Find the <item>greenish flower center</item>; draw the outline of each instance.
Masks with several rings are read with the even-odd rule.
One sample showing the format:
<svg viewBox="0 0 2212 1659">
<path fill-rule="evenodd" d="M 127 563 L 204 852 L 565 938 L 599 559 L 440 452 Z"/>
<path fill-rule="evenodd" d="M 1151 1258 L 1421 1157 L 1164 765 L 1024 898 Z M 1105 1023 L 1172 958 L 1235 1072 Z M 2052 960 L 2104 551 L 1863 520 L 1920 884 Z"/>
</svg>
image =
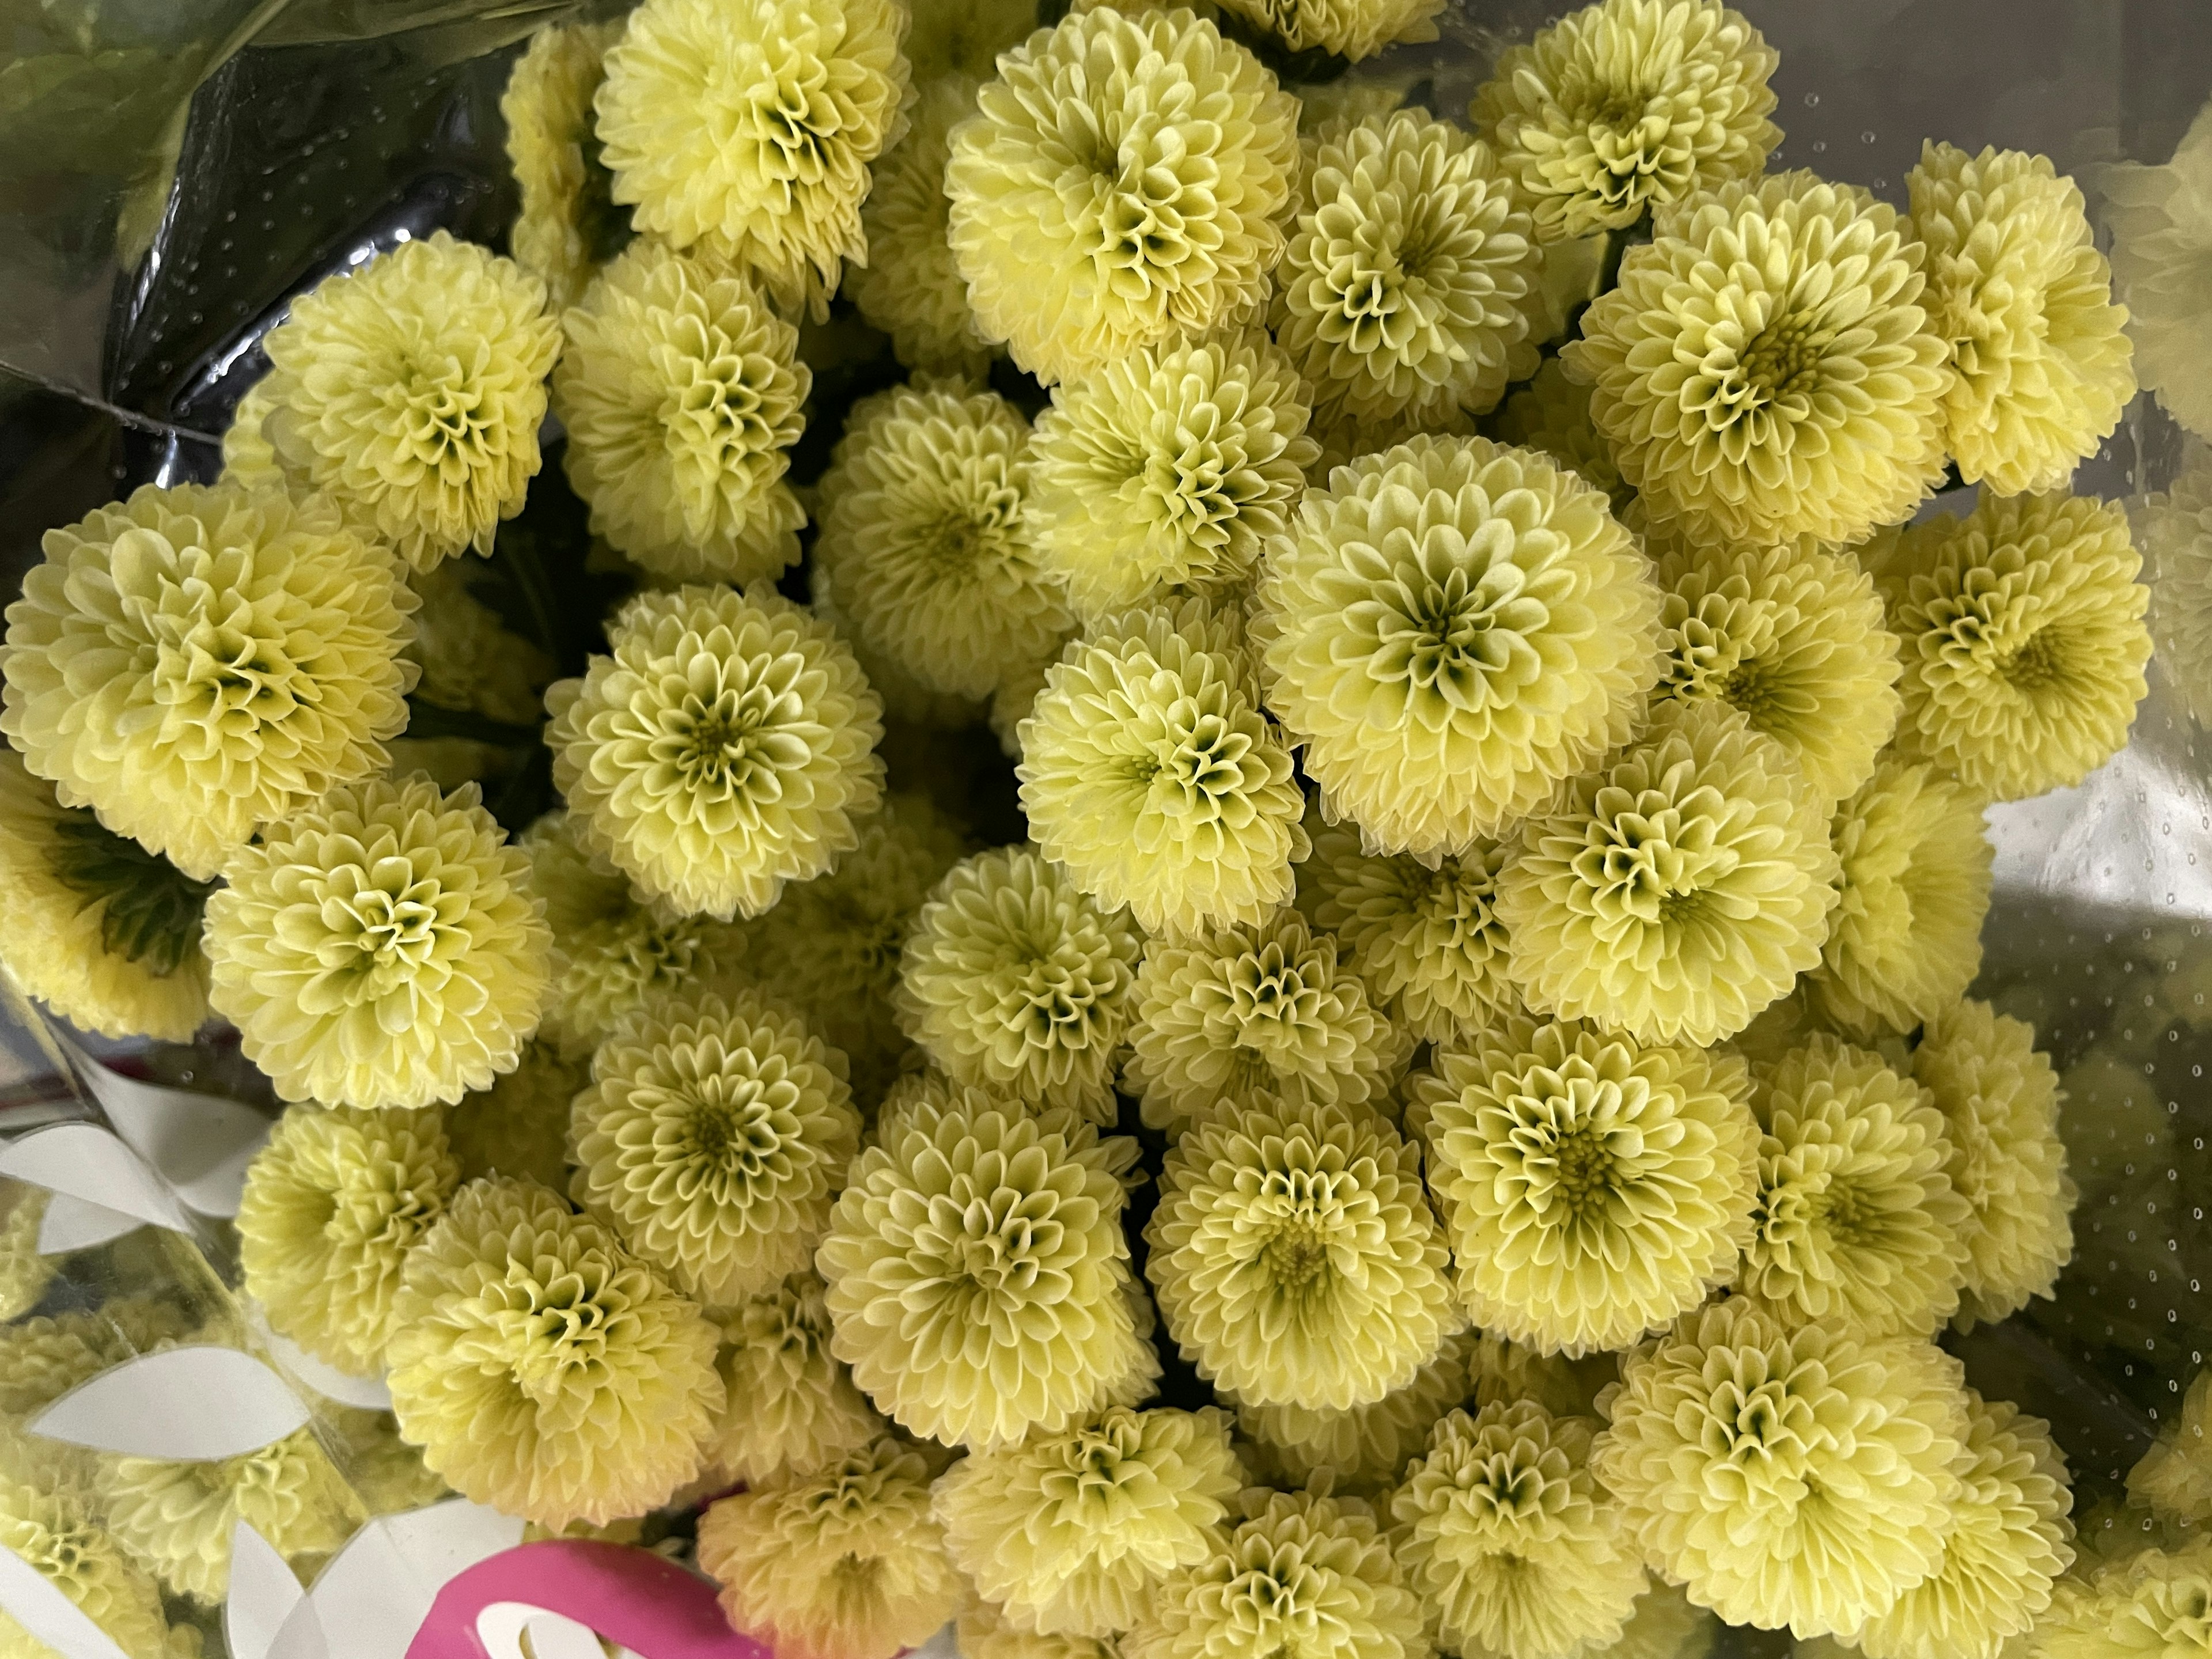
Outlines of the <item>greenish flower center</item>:
<svg viewBox="0 0 2212 1659">
<path fill-rule="evenodd" d="M 394 428 L 405 453 L 430 467 L 444 471 L 450 463 L 456 471 L 471 468 L 483 460 L 487 447 L 482 436 L 491 422 L 483 412 L 486 393 L 458 358 L 449 356 L 441 361 L 409 362 L 389 394 Z"/>
<path fill-rule="evenodd" d="M 1808 393 L 1815 387 L 1830 342 L 1829 332 L 1809 318 L 1787 315 L 1769 325 L 1753 338 L 1741 358 L 1741 371 L 1750 387 L 1765 403 Z"/>
<path fill-rule="evenodd" d="M 193 880 L 136 842 L 109 832 L 89 810 L 68 811 L 56 824 L 48 857 L 53 877 L 82 898 L 85 906 L 103 905 L 100 921 L 102 949 L 138 965 L 155 977 L 167 977 L 179 969 L 200 937 L 204 908 L 214 884 Z"/>
<path fill-rule="evenodd" d="M 394 971 L 418 966 L 430 957 L 434 942 L 437 910 L 426 898 L 435 896 L 434 884 L 417 882 L 398 893 L 371 887 L 341 902 L 343 911 L 355 924 L 354 944 L 378 970 Z"/>
<path fill-rule="evenodd" d="M 2051 637 L 2053 630 L 2046 629 L 2036 631 L 1996 660 L 1997 672 L 2015 688 L 2030 693 L 2046 688 L 2060 679 L 2065 672 L 2064 654 L 2060 644 Z"/>
</svg>

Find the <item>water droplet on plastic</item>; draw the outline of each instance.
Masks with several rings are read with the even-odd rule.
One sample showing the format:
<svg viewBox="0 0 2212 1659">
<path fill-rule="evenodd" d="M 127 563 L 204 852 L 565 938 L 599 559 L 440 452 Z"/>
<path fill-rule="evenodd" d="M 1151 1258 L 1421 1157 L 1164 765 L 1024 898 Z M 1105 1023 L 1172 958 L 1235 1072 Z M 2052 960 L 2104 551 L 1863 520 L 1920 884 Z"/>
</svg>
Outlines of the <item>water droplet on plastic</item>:
<svg viewBox="0 0 2212 1659">
<path fill-rule="evenodd" d="M 1876 133 L 1872 130 L 1868 130 L 1862 132 L 1860 136 L 1862 144 L 1872 145 L 1876 140 Z"/>
</svg>

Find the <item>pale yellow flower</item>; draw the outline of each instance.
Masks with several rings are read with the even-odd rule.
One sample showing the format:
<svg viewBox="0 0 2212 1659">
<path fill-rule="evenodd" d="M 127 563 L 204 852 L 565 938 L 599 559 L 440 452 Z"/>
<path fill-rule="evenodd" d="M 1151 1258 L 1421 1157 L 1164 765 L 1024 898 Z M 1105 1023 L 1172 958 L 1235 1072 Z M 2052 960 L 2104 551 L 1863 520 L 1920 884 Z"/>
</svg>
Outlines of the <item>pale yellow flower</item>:
<svg viewBox="0 0 2212 1659">
<path fill-rule="evenodd" d="M 416 598 L 414 640 L 402 655 L 418 667 L 416 700 L 443 708 L 479 714 L 492 720 L 519 726 L 535 726 L 543 717 L 542 692 L 556 672 L 552 658 L 539 646 L 505 628 L 497 612 L 471 592 L 470 575 L 483 568 L 449 561 L 425 571 L 410 571 L 406 584 Z"/>
<path fill-rule="evenodd" d="M 1320 51 L 1356 64 L 1395 44 L 1427 42 L 1438 37 L 1434 16 L 1443 9 L 1443 0 L 1227 0 L 1229 9 L 1274 34 L 1292 52 Z"/>
<path fill-rule="evenodd" d="M 2207 1650 L 2207 1607 L 2212 1604 L 2212 1537 L 2200 1536 L 2178 1547 L 2148 1547 L 2098 1572 L 2087 1584 L 2064 1580 L 2033 1637 L 2036 1659 L 2192 1659 Z"/>
<path fill-rule="evenodd" d="M 613 174 L 612 199 L 631 206 L 635 224 L 684 250 L 699 243 L 714 260 L 749 269 L 787 311 L 805 303 L 823 315 L 845 258 L 867 257 L 860 211 L 872 161 L 901 132 L 909 74 L 900 49 L 908 13 L 886 0 L 646 0 L 605 58 L 605 79 L 594 100 L 603 161 Z"/>
<path fill-rule="evenodd" d="M 1534 204 L 1536 227 L 1547 243 L 1630 226 L 1640 218 L 1724 182 L 1756 178 L 1783 135 L 1769 118 L 1778 101 L 1768 83 L 1780 57 L 1741 15 L 1714 0 L 1608 0 L 1576 11 L 1502 55 L 1474 101 L 1471 115 Z"/>
<path fill-rule="evenodd" d="M 1546 357 L 1529 384 L 1508 398 L 1494 420 L 1495 435 L 1508 443 L 1540 450 L 1607 495 L 1618 515 L 1635 499 L 1635 490 L 1622 477 L 1607 441 L 1598 431 L 1590 416 L 1590 389 L 1572 380 L 1557 356 Z M 1546 256 L 1547 270 L 1560 248 L 1578 247 L 1580 243 L 1559 244 Z"/>
<path fill-rule="evenodd" d="M 1030 1632 L 1012 1623 L 988 1601 L 977 1601 L 959 1615 L 955 1626 L 957 1647 L 965 1659 L 1120 1659 L 1120 1644 L 1115 1638 L 1085 1638 L 1060 1634 L 1046 1635 Z"/>
<path fill-rule="evenodd" d="M 616 257 L 631 234 L 628 214 L 611 200 L 611 177 L 601 161 L 592 118 L 592 101 L 604 77 L 605 53 L 623 32 L 617 21 L 541 27 L 511 70 L 500 100 L 507 158 L 520 198 L 520 210 L 508 235 L 515 263 L 546 283 L 556 310 L 574 304 L 597 270 Z"/>
<path fill-rule="evenodd" d="M 44 538 L 45 561 L 25 574 L 21 596 L 8 607 L 1 726 L 33 773 L 55 781 L 63 806 L 92 806 L 109 830 L 137 840 L 195 879 L 208 880 L 260 824 L 286 819 L 330 788 L 380 770 L 387 759 L 381 743 L 404 728 L 416 670 L 399 658 L 410 639 L 414 601 L 389 557 L 349 532 L 326 501 L 292 502 L 271 489 L 150 485 Z"/>
<path fill-rule="evenodd" d="M 716 1332 L 695 1307 L 623 1249 L 609 1230 L 532 1182 L 495 1176 L 467 1184 L 406 1262 L 387 1380 L 404 1437 L 424 1449 L 425 1462 L 464 1496 L 550 1528 L 637 1515 L 663 1502 L 698 1472 L 725 1401 L 714 1364 Z"/>
<path fill-rule="evenodd" d="M 106 1635 L 127 1659 L 173 1659 L 179 1650 L 173 1646 L 157 1584 L 145 1566 L 125 1552 L 98 1522 L 81 1494 L 70 1492 L 45 1492 L 7 1480 L 0 1483 L 0 1545 L 55 1589 Z M 0 1656 L 7 1659 L 48 1659 L 54 1650 L 3 1610 L 0 1610 Z"/>
<path fill-rule="evenodd" d="M 1655 242 L 1627 251 L 1618 284 L 1584 313 L 1582 336 L 1561 352 L 1570 374 L 1593 386 L 1592 416 L 1655 520 L 1680 520 L 1689 536 L 1727 544 L 1781 546 L 1802 535 L 1839 545 L 1906 517 L 1943 474 L 1942 398 L 1951 384 L 1948 345 L 1923 305 L 1923 252 L 1895 211 L 1863 191 L 1793 171 L 1688 198 L 1660 215 Z"/>
<path fill-rule="evenodd" d="M 1611 515 L 1603 495 L 1545 457 L 1474 439 L 1419 439 L 1338 470 L 1328 489 L 1309 492 L 1288 537 L 1273 544 L 1256 598 L 1254 628 L 1269 679 L 1268 702 L 1297 741 L 1330 818 L 1355 822 L 1370 849 L 1432 857 L 1460 853 L 1544 803 L 1559 786 L 1627 737 L 1657 669 L 1658 595 L 1632 538 Z"/>
<path fill-rule="evenodd" d="M 2212 724 L 2212 449 L 2191 440 L 2185 446 L 2182 464 L 2167 490 L 2140 502 L 2133 517 L 2145 562 L 2144 579 L 2151 592 L 2147 621 L 2155 644 L 2154 658 L 2166 684 L 2199 725 Z"/>
<path fill-rule="evenodd" d="M 1478 1335 L 1469 1362 L 1472 1400 L 1478 1407 L 1527 1400 L 1540 1404 L 1557 1416 L 1601 1417 L 1597 1403 L 1607 1388 L 1620 1381 L 1617 1356 L 1602 1351 L 1572 1358 L 1544 1353 L 1534 1348 L 1487 1332 Z"/>
<path fill-rule="evenodd" d="M 40 1302 L 61 1264 L 40 1252 L 40 1237 L 52 1194 L 46 1189 L 7 1177 L 0 1177 L 0 1317 L 10 1321 L 22 1317 Z"/>
<path fill-rule="evenodd" d="M 0 1328 L 0 1477 L 43 1491 L 92 1490 L 100 1476 L 97 1455 L 88 1449 L 28 1433 L 26 1424 L 64 1394 L 134 1356 L 173 1344 L 186 1336 L 191 1323 L 175 1304 L 146 1293 L 110 1298 L 94 1309 L 71 1309 L 51 1316 L 36 1316 Z"/>
<path fill-rule="evenodd" d="M 1977 155 L 1929 139 L 1907 179 L 1913 231 L 1927 246 L 1928 309 L 1950 345 L 1955 377 L 1945 401 L 1945 441 L 1964 478 L 2007 495 L 2063 488 L 2079 461 L 2094 454 L 2136 391 L 2125 308 L 2112 303 L 2112 271 L 2095 245 L 2081 192 L 2045 156 L 1986 148 Z"/>
<path fill-rule="evenodd" d="M 917 75 L 921 94 L 906 134 L 878 163 L 861 215 L 869 261 L 847 266 L 843 289 L 868 322 L 890 335 L 900 362 L 915 370 L 982 376 L 997 349 L 978 330 L 949 236 L 951 204 L 944 184 L 952 127 L 975 113 L 978 80 L 966 74 L 949 74 L 933 80 Z M 923 21 L 917 17 L 910 52 L 923 32 Z M 1012 0 L 1024 10 L 1031 10 L 1033 0 Z M 975 75 L 989 74 L 988 59 Z"/>
<path fill-rule="evenodd" d="M 2165 1519 L 2199 1524 L 2212 1520 L 2212 1367 L 2200 1371 L 2190 1385 L 2179 1411 L 2162 1426 L 2154 1444 L 2128 1473 L 2126 1486 L 2130 1499 Z"/>
<path fill-rule="evenodd" d="M 977 82 L 994 75 L 997 55 L 1023 41 L 1037 26 L 1036 0 L 912 0 L 913 21 L 903 46 L 917 87 L 926 88 L 950 76 L 963 76 Z"/>
<path fill-rule="evenodd" d="M 717 1362 L 728 1397 L 712 1453 L 719 1470 L 729 1480 L 757 1485 L 785 1473 L 802 1474 L 818 1469 L 870 1444 L 887 1427 L 830 1349 L 832 1326 L 820 1278 L 805 1269 L 744 1300 L 722 1316 L 724 1343 Z"/>
<path fill-rule="evenodd" d="M 1007 342 L 1016 363 L 1047 384 L 1175 337 L 1197 337 L 1258 307 L 1281 249 L 1297 168 L 1297 103 L 1250 53 L 1185 8 L 1131 13 L 1103 4 L 1079 10 L 1001 57 L 999 77 L 981 88 L 978 116 L 954 130 L 945 185 L 951 202 L 950 236 L 982 336 Z"/>
<path fill-rule="evenodd" d="M 1285 1405 L 1239 1407 L 1238 1426 L 1272 1456 L 1292 1484 L 1312 1486 L 1326 1472 L 1332 1492 L 1376 1498 L 1398 1484 L 1428 1443 L 1429 1431 L 1443 1416 L 1471 1397 L 1469 1360 L 1477 1340 L 1470 1331 L 1452 1334 L 1409 1382 L 1376 1402 L 1340 1411 L 1315 1410 Z"/>
<path fill-rule="evenodd" d="M 2141 384 L 2156 392 L 2159 403 L 2178 422 L 2200 437 L 2212 441 L 2212 100 L 2199 110 L 2166 164 L 2160 166 L 2124 164 L 2099 168 L 2094 185 L 2106 200 L 2113 272 L 2119 296 L 2126 304 Z"/>
<path fill-rule="evenodd" d="M 740 584 L 774 575 L 797 560 L 805 513 L 785 479 L 791 447 L 800 436 L 812 373 L 795 358 L 799 336 L 744 279 L 715 274 L 660 244 L 640 242 L 603 271 L 562 319 L 568 344 L 553 379 L 553 405 L 568 434 L 564 464 L 568 479 L 591 507 L 590 530 L 656 576 L 681 580 L 719 580 Z"/>
<path fill-rule="evenodd" d="M 743 592 L 721 586 L 641 593 L 619 611 L 609 630 L 609 654 L 592 656 L 583 678 L 557 682 L 547 693 L 554 774 L 586 848 L 612 861 L 645 896 L 675 913 L 754 917 L 774 903 L 787 883 L 819 876 L 857 842 L 856 820 L 866 818 L 881 797 L 880 705 L 848 650 L 826 625 L 761 583 Z"/>
<path fill-rule="evenodd" d="M 557 1189 L 566 1186 L 568 1177 L 567 1137 L 572 1100 L 589 1082 L 588 1061 L 564 1055 L 556 1043 L 539 1038 L 525 1045 L 514 1069 L 497 1078 L 488 1090 L 471 1092 L 443 1113 L 447 1139 L 464 1182 L 494 1174 L 530 1178 Z"/>
<path fill-rule="evenodd" d="M 332 276 L 292 301 L 285 321 L 263 338 L 273 369 L 266 380 L 271 411 L 263 426 L 290 483 L 330 494 L 354 524 L 369 527 L 419 569 L 466 550 L 489 555 L 499 521 L 514 516 L 539 465 L 538 430 L 548 404 L 544 380 L 560 350 L 560 333 L 543 283 L 510 262 L 441 231 L 404 244 L 356 270 Z"/>
</svg>

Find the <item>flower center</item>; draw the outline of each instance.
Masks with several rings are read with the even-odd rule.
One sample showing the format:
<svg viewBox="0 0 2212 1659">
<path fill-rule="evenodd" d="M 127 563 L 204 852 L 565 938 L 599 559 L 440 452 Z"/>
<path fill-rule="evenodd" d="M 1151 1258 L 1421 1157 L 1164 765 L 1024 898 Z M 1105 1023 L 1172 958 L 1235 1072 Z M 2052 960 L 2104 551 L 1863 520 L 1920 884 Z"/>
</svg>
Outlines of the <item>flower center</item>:
<svg viewBox="0 0 2212 1659">
<path fill-rule="evenodd" d="M 509 1342 L 509 1370 L 518 1387 L 540 1407 L 553 1404 L 566 1392 L 570 1376 L 577 1370 L 597 1364 L 605 1357 L 606 1316 L 604 1310 L 587 1295 L 581 1282 L 569 1278 L 538 1292 L 546 1300 L 520 1315 Z"/>
<path fill-rule="evenodd" d="M 1025 1288 L 1036 1276 L 1037 1266 L 1031 1226 L 1027 1218 L 1010 1215 L 997 1230 L 962 1238 L 957 1245 L 957 1273 L 988 1296 L 1012 1288 Z"/>
<path fill-rule="evenodd" d="M 378 975 L 398 974 L 418 967 L 431 957 L 435 940 L 436 908 L 422 893 L 428 884 L 416 883 L 397 894 L 376 888 L 366 889 L 343 903 L 343 909 L 355 923 L 354 944 L 370 969 Z"/>
<path fill-rule="evenodd" d="M 1741 373 L 1762 403 L 1808 393 L 1816 386 L 1829 341 L 1829 334 L 1808 317 L 1788 315 L 1771 323 L 1753 338 L 1741 360 Z"/>
<path fill-rule="evenodd" d="M 440 362 L 410 362 L 394 391 L 403 404 L 396 412 L 398 432 L 405 452 L 424 465 L 444 471 L 449 461 L 456 470 L 468 467 L 483 449 L 481 435 L 489 422 L 478 414 L 486 395 L 458 360 L 450 356 Z"/>
<path fill-rule="evenodd" d="M 1593 1198 L 1601 1198 L 1613 1188 L 1619 1172 L 1616 1160 L 1607 1143 L 1607 1137 L 1589 1122 L 1579 1122 L 1562 1134 L 1552 1146 L 1551 1158 L 1556 1189 L 1576 1209 L 1586 1208 Z"/>
<path fill-rule="evenodd" d="M 2059 642 L 2051 639 L 2053 629 L 2042 629 L 2032 634 L 1995 660 L 1996 671 L 2014 687 L 2029 694 L 2050 686 L 2064 674 L 2064 653 Z"/>
<path fill-rule="evenodd" d="M 111 833 L 87 810 L 70 810 L 57 822 L 48 851 L 48 865 L 55 878 L 80 896 L 85 906 L 105 903 L 100 920 L 102 949 L 134 963 L 155 977 L 166 977 L 177 970 L 200 937 L 204 908 L 214 884 L 192 880 L 136 842 Z"/>
<path fill-rule="evenodd" d="M 702 1079 L 685 1125 L 695 1157 L 712 1163 L 733 1164 L 749 1173 L 757 1173 L 765 1159 L 782 1144 L 766 1093 L 755 1079 L 732 1079 L 714 1077 Z"/>
</svg>

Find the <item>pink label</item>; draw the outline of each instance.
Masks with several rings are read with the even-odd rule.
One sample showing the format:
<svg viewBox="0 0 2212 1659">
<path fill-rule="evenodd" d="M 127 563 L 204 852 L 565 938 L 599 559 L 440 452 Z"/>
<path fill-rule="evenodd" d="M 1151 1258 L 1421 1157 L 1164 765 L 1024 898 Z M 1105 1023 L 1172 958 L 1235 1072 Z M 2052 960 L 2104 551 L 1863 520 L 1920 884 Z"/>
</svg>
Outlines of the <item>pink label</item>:
<svg viewBox="0 0 2212 1659">
<path fill-rule="evenodd" d="M 463 1571 L 443 1587 L 407 1651 L 407 1659 L 486 1659 L 486 1650 L 477 1635 L 477 1615 L 499 1602 L 520 1602 L 569 1618 L 647 1659 L 774 1659 L 770 1650 L 729 1628 L 708 1582 L 647 1550 L 590 1540 L 558 1540 L 525 1544 L 495 1555 Z"/>
</svg>

